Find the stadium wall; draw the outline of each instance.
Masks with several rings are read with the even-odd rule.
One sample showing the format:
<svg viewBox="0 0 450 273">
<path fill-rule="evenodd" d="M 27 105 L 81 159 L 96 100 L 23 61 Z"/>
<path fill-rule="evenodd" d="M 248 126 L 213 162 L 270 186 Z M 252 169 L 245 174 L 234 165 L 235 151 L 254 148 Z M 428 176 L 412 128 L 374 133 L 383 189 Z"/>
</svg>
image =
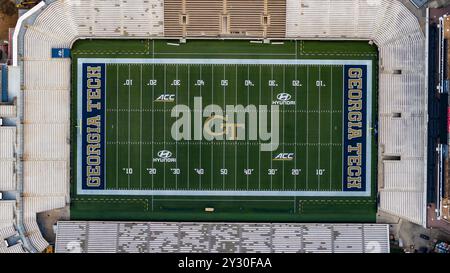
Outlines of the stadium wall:
<svg viewBox="0 0 450 273">
<path fill-rule="evenodd" d="M 30 229 L 34 228 L 36 213 L 46 210 L 63 207 L 69 202 L 70 164 L 69 160 L 70 120 L 67 114 L 54 115 L 63 108 L 69 109 L 70 79 L 70 59 L 52 59 L 51 48 L 70 48 L 74 41 L 85 38 L 142 38 L 151 39 L 164 38 L 164 0 L 137 0 L 115 5 L 107 1 L 89 0 L 43 1 L 33 13 L 20 18 L 14 35 L 15 43 L 13 64 L 22 68 L 22 95 L 18 104 L 23 113 L 23 174 L 22 178 L 24 202 L 24 221 Z M 355 0 L 333 1 L 307 0 L 286 0 L 286 39 L 335 39 L 346 40 L 363 39 L 372 40 L 378 45 L 380 52 L 380 80 L 379 131 L 380 209 L 424 226 L 426 219 L 425 187 L 426 183 L 425 167 L 410 178 L 393 174 L 390 170 L 404 174 L 420 166 L 426 166 L 426 145 L 427 114 L 425 76 L 425 40 L 417 20 L 399 1 L 377 0 Z M 40 172 L 36 173 L 34 168 L 26 168 L 28 161 L 39 162 L 42 168 L 60 166 L 65 174 L 50 176 Z M 41 183 L 49 185 L 41 188 L 32 185 Z M 38 239 L 36 244 L 39 251 L 43 246 Z"/>
</svg>

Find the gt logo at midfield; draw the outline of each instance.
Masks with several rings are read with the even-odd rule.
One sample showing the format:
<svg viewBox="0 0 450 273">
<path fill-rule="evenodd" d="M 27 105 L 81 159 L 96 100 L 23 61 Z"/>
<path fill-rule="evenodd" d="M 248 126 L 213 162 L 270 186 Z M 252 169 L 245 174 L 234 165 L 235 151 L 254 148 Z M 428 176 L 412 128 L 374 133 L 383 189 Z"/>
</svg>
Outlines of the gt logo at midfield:
<svg viewBox="0 0 450 273">
<path fill-rule="evenodd" d="M 162 150 L 157 153 L 158 157 L 163 158 L 169 158 L 173 155 L 172 154 L 170 151 L 166 150 Z"/>
<path fill-rule="evenodd" d="M 280 153 L 276 155 L 273 159 L 274 160 L 293 160 L 294 158 L 294 153 Z"/>
<path fill-rule="evenodd" d="M 175 100 L 175 94 L 163 94 L 159 96 L 155 99 L 155 102 L 174 102 Z"/>
</svg>

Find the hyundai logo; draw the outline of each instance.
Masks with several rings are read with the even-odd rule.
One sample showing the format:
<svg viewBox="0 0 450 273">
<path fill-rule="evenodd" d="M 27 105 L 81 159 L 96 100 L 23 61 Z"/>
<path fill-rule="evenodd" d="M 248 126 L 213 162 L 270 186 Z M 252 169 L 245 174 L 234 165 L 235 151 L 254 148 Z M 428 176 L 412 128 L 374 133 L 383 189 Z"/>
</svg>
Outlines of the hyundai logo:
<svg viewBox="0 0 450 273">
<path fill-rule="evenodd" d="M 289 101 L 291 99 L 291 95 L 287 93 L 280 93 L 277 95 L 277 99 L 280 101 Z"/>
<path fill-rule="evenodd" d="M 170 151 L 166 150 L 162 150 L 157 153 L 158 157 L 163 158 L 169 158 L 173 155 L 172 154 Z"/>
</svg>

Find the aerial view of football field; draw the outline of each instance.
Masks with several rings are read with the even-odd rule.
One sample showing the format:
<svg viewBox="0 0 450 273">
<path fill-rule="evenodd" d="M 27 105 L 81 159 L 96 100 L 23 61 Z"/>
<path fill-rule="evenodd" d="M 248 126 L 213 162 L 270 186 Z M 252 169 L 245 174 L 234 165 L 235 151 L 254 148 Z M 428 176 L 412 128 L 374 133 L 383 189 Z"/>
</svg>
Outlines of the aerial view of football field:
<svg viewBox="0 0 450 273">
<path fill-rule="evenodd" d="M 80 40 L 72 48 L 72 182 L 71 219 L 138 220 L 205 220 L 229 221 L 374 222 L 376 211 L 376 186 L 377 48 L 366 41 L 340 42 L 306 41 L 285 41 L 268 43 L 246 41 L 190 40 L 186 43 L 168 40 Z"/>
</svg>

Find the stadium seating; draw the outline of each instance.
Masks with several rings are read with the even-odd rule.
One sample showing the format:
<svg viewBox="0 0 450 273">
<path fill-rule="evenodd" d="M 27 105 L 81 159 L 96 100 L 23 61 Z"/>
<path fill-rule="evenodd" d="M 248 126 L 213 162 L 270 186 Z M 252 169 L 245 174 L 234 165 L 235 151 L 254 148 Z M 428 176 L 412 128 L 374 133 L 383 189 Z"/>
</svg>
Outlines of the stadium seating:
<svg viewBox="0 0 450 273">
<path fill-rule="evenodd" d="M 286 34 L 287 38 L 362 39 L 373 40 L 379 47 L 379 146 L 382 178 L 380 192 L 380 210 L 402 217 L 419 224 L 425 225 L 426 217 L 425 169 L 426 161 L 425 151 L 426 147 L 426 103 L 427 99 L 425 89 L 425 39 L 417 20 L 399 1 L 383 0 L 350 0 L 332 1 L 310 0 L 288 0 L 286 11 Z M 409 173 L 415 167 L 413 175 L 397 175 Z M 394 157 L 398 162 L 392 161 Z"/>
<path fill-rule="evenodd" d="M 270 16 L 270 23 L 267 28 L 267 34 L 266 32 L 267 37 L 280 38 L 284 38 L 286 29 L 286 0 L 272 0 L 267 2 L 267 12 Z"/>
<path fill-rule="evenodd" d="M 16 115 L 16 105 L 10 104 L 0 104 L 0 117 L 6 118 L 15 117 Z"/>
<path fill-rule="evenodd" d="M 216 37 L 220 36 L 247 37 L 274 37 L 284 38 L 285 34 L 285 16 L 286 0 L 220 0 L 166 0 L 164 3 L 164 36 L 169 37 Z M 186 23 L 182 22 L 181 15 L 186 15 Z M 267 15 L 267 23 L 263 22 L 263 15 Z"/>
<path fill-rule="evenodd" d="M 262 16 L 265 12 L 264 7 L 264 1 L 255 1 L 247 0 L 243 1 L 239 0 L 227 0 L 227 9 L 230 16 L 230 33 L 245 33 L 246 36 L 255 37 L 264 37 L 264 27 L 262 24 Z"/>
<path fill-rule="evenodd" d="M 16 128 L 12 127 L 0 126 L 0 191 L 12 191 L 16 189 L 16 178 L 14 174 L 15 152 L 14 150 L 16 141 Z"/>
<path fill-rule="evenodd" d="M 380 77 L 379 81 L 380 107 L 380 142 L 383 185 L 380 191 L 381 204 L 380 209 L 420 224 L 425 222 L 424 170 L 417 169 L 416 175 L 407 178 L 393 175 L 394 166 L 399 173 L 404 173 L 415 166 L 425 166 L 426 159 L 422 147 L 426 146 L 425 136 L 426 108 L 424 69 L 424 38 L 416 19 L 399 1 L 383 0 L 343 0 L 339 1 L 305 0 L 268 1 L 266 6 L 262 0 L 250 6 L 248 1 L 227 0 L 227 7 L 224 11 L 223 0 L 208 1 L 194 0 L 66 0 L 52 2 L 23 23 L 24 36 L 18 41 L 19 61 L 22 67 L 23 110 L 24 168 L 23 172 L 25 221 L 33 245 L 40 251 L 46 245 L 39 234 L 35 219 L 35 213 L 65 206 L 68 196 L 70 152 L 69 107 L 71 65 L 68 59 L 51 59 L 51 48 L 69 47 L 79 38 L 155 37 L 208 36 L 222 36 L 220 17 L 225 11 L 230 17 L 230 32 L 241 31 L 251 35 L 274 37 L 285 37 L 291 39 L 368 39 L 376 42 L 380 51 Z M 247 7 L 258 12 L 268 12 L 270 25 L 266 28 L 261 25 L 261 16 L 251 15 L 236 7 Z M 180 26 L 180 12 L 183 8 L 188 15 L 186 27 Z M 8 169 L 9 159 L 0 158 L 1 175 L 5 174 L 3 168 Z M 46 172 L 36 173 L 38 168 L 51 171 L 57 167 L 59 171 L 51 174 Z M 383 156 L 400 157 L 399 162 L 384 160 Z M 393 112 L 400 112 L 402 117 L 392 118 Z M 392 74 L 394 70 L 401 71 L 401 75 Z"/>
<path fill-rule="evenodd" d="M 70 19 L 73 15 L 74 20 L 70 22 L 78 29 L 78 35 L 84 37 L 117 37 L 124 36 L 137 37 L 162 36 L 163 32 L 163 0 L 150 0 L 146 1 L 142 0 L 136 1 L 116 0 L 112 1 L 108 0 L 78 0 L 72 1 L 60 2 L 65 5 L 60 9 L 66 10 Z"/>
<path fill-rule="evenodd" d="M 7 246 L 4 241 L 6 239 L 12 236 L 17 236 L 17 231 L 14 225 L 14 217 L 15 201 L 0 201 L 0 253 L 21 253 L 25 252 L 21 242 L 18 243 L 11 246 Z"/>
<path fill-rule="evenodd" d="M 0 239 L 2 239 L 6 238 L 15 234 L 14 225 L 13 227 L 14 215 L 14 202 L 12 201 L 0 201 Z"/>
<path fill-rule="evenodd" d="M 30 242 L 33 246 L 38 252 L 42 252 L 49 246 L 48 242 L 44 239 L 39 228 L 35 219 L 30 218 L 25 220 L 24 224 L 26 232 L 26 235 Z"/>
<path fill-rule="evenodd" d="M 62 253 L 74 251 L 82 252 L 142 252 L 159 253 L 163 252 L 216 253 L 272 253 L 295 252 L 336 253 L 358 253 L 374 251 L 385 253 L 389 251 L 388 225 L 378 224 L 328 224 L 270 223 L 202 223 L 180 222 L 109 222 L 87 221 L 59 221 L 55 248 L 57 253 Z M 377 244 L 378 249 L 372 249 L 370 244 Z"/>
</svg>

